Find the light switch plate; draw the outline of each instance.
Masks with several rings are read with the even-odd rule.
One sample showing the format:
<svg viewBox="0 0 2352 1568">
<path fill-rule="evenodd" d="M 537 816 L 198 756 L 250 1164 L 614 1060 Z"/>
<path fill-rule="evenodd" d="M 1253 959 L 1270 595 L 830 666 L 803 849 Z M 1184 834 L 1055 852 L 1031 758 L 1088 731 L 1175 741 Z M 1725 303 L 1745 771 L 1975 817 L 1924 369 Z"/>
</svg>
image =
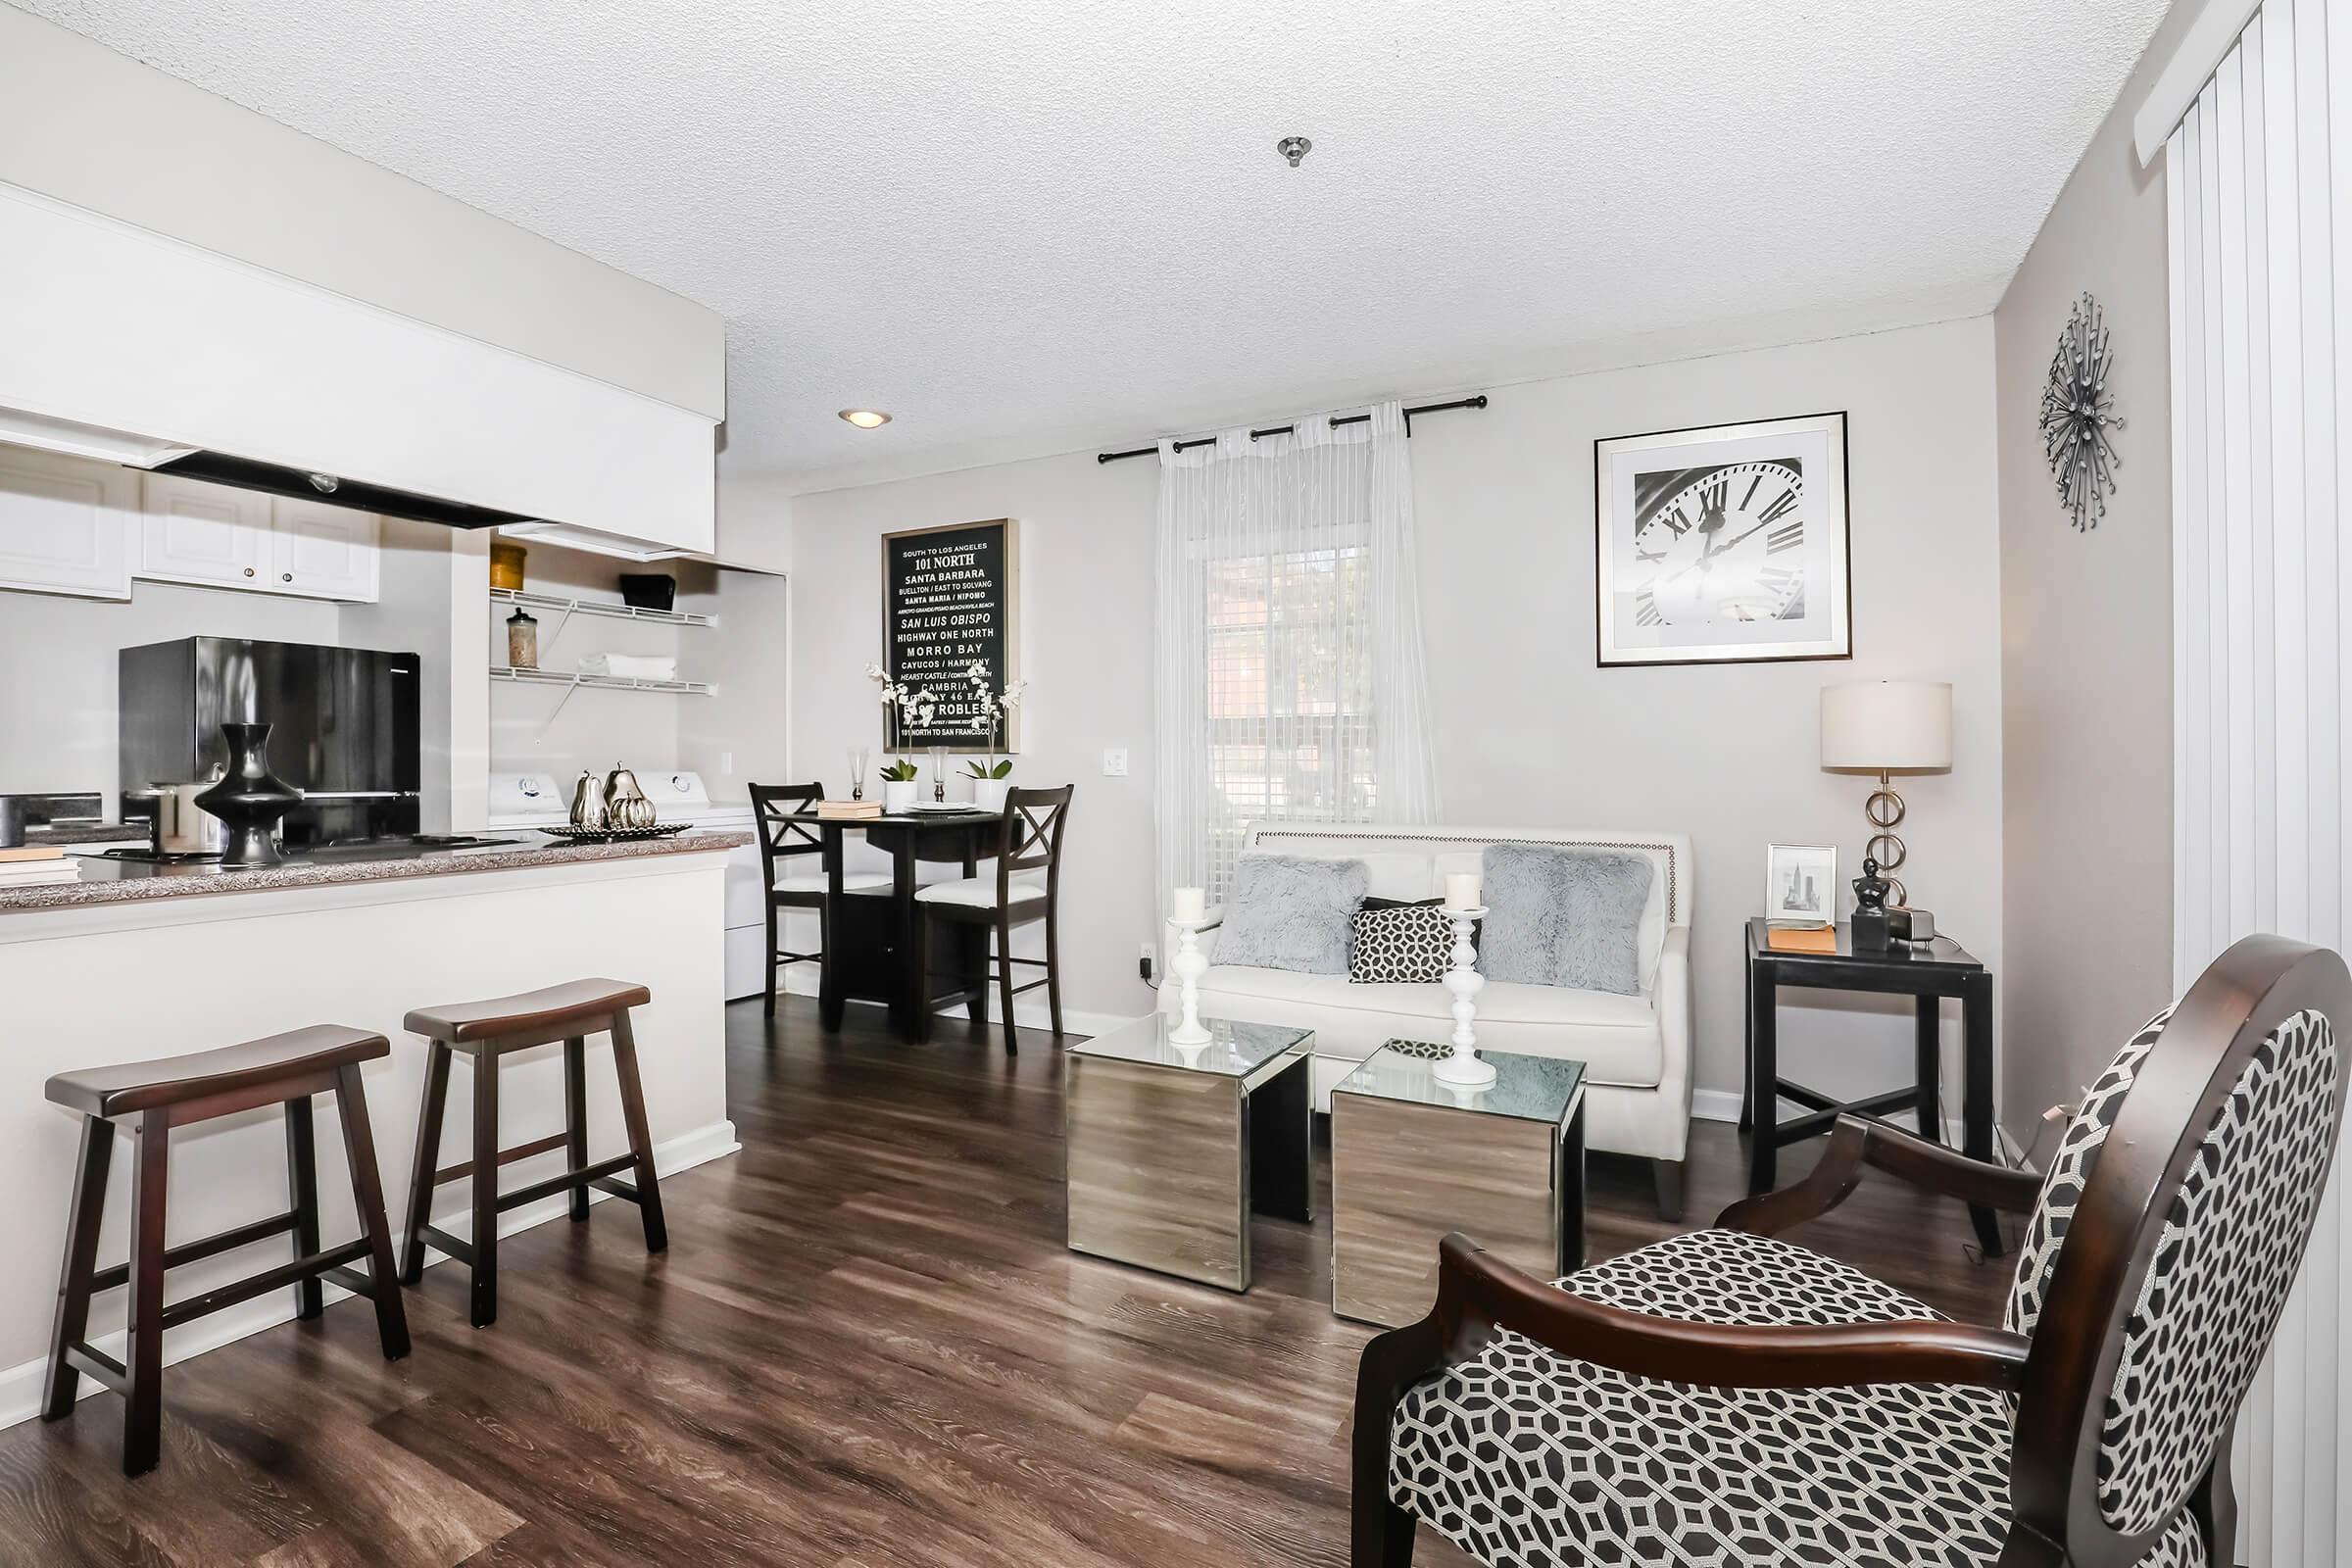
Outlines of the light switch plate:
<svg viewBox="0 0 2352 1568">
<path fill-rule="evenodd" d="M 1104 776 L 1125 776 L 1128 772 L 1128 751 L 1124 748 L 1107 748 L 1102 755 L 1102 772 Z"/>
</svg>

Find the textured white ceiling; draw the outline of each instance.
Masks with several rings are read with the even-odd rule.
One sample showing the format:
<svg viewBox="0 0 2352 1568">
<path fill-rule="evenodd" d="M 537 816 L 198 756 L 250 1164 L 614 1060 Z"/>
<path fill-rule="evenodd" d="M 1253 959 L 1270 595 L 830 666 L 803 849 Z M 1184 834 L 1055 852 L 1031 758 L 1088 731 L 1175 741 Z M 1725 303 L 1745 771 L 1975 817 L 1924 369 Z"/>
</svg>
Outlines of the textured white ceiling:
<svg viewBox="0 0 2352 1568">
<path fill-rule="evenodd" d="M 730 323 L 729 470 L 821 484 L 1134 438 L 1261 413 L 1442 391 L 1572 367 L 1630 339 L 1702 350 L 1782 322 L 1822 331 L 1988 309 L 2164 11 L 2164 0 L 1591 0 L 1583 5 L 1423 0 L 1063 0 L 1059 3 L 559 0 L 16 0 L 114 48 L 721 312 Z M 866 435 L 833 417 L 849 405 L 888 409 L 897 422 Z M 1272 150 L 1291 131 L 1316 144 L 1298 172 Z"/>
</svg>

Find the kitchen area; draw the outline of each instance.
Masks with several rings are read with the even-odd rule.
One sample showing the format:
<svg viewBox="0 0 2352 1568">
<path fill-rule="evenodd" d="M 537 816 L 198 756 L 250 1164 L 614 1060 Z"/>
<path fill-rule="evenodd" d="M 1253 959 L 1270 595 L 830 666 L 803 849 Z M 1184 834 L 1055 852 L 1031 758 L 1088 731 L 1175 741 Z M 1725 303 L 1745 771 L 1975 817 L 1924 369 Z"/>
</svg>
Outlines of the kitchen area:
<svg viewBox="0 0 2352 1568">
<path fill-rule="evenodd" d="M 24 1196 L 0 1230 L 29 1259 L 54 1252 L 74 1160 L 72 1120 L 42 1099 L 45 1076 L 97 1062 L 194 1051 L 327 1020 L 385 1033 L 394 1052 L 365 1073 L 389 1201 L 405 1204 L 422 1090 L 421 1044 L 400 1029 L 408 1009 L 603 974 L 642 986 L 643 1111 L 664 1175 L 734 1150 L 723 1088 L 723 1001 L 760 985 L 760 906 L 746 784 L 781 769 L 785 577 L 690 553 L 438 521 L 433 502 L 379 494 L 380 513 L 0 441 L 0 653 L 20 674 L 0 696 L 0 986 L 10 998 L 12 1050 L 0 1066 L 0 1168 Z M 173 1233 L 228 1226 L 283 1200 L 283 1137 L 271 1112 L 256 1109 L 173 1139 Z M 506 1183 L 545 1182 L 566 1156 L 547 1147 L 569 1102 L 559 1047 L 503 1063 L 498 1136 L 525 1150 Z M 51 1298 L 47 1285 L 0 1295 L 0 1423 L 34 1410 Z M 284 1317 L 275 1293 L 170 1337 L 174 1358 Z M 620 1139 L 624 1108 L 612 1073 L 586 1076 L 587 1117 L 600 1151 Z M 201 1258 L 173 1271 L 173 1293 L 230 1282 L 235 1265 Z M 322 1224 L 336 1235 L 358 1225 L 349 1190 L 322 1183 Z M 466 1235 L 465 1188 L 449 1184 L 431 1199 L 433 1224 Z M 561 1195 L 506 1214 L 502 1234 L 564 1212 Z M 447 1150 L 468 1137 L 464 1101 L 451 1106 Z M 571 820 L 582 792 L 593 798 L 585 831 Z M 95 1326 L 123 1310 L 101 1297 Z"/>
<path fill-rule="evenodd" d="M 749 831 L 748 782 L 783 777 L 786 578 L 676 553 L 626 550 L 552 530 L 466 533 L 444 522 L 377 514 L 0 442 L 0 656 L 43 675 L 0 691 L 0 890 L 106 878 L 217 875 L 226 825 L 197 803 L 226 767 L 222 722 L 269 722 L 268 769 L 302 798 L 271 825 L 280 852 L 352 862 L 535 842 L 569 825 L 578 786 L 631 775 L 663 828 Z M 751 995 L 761 981 L 758 856 L 749 846 L 730 858 L 727 996 Z"/>
<path fill-rule="evenodd" d="M 422 1093 L 421 1046 L 400 1030 L 407 1009 L 602 973 L 644 985 L 645 1109 L 662 1171 L 682 1170 L 734 1150 L 721 1071 L 729 906 L 754 936 L 735 984 L 759 983 L 757 872 L 743 787 L 755 768 L 780 765 L 784 578 L 683 558 L 644 561 L 410 517 L 350 511 L 329 560 L 314 504 L 10 444 L 0 445 L 0 650 L 25 678 L 6 684 L 0 768 L 0 984 L 11 998 L 12 1051 L 0 1067 L 0 1167 L 31 1197 L 0 1225 L 30 1258 L 54 1251 L 74 1129 L 40 1094 L 44 1077 L 73 1067 L 215 1046 L 324 1020 L 384 1032 L 396 1049 L 366 1074 L 388 1194 L 402 1202 Z M 264 1110 L 174 1139 L 174 1228 L 195 1232 L 266 1211 L 285 1182 L 281 1132 Z M 47 1287 L 0 1296 L 0 1422 L 31 1413 L 50 1298 Z M 525 1147 L 561 1123 L 567 1100 L 559 1050 L 548 1047 L 502 1065 L 501 1137 Z M 569 807 L 584 778 L 603 799 L 629 794 L 632 771 L 644 795 L 612 843 L 572 829 Z M 284 1315 L 274 1296 L 175 1334 L 170 1354 L 188 1353 Z M 589 1074 L 587 1114 L 601 1151 L 619 1137 L 623 1110 L 611 1073 Z M 668 608 L 628 605 L 621 575 L 676 581 Z M 203 1259 L 174 1272 L 174 1290 L 218 1287 L 235 1266 Z M 516 1161 L 508 1183 L 543 1182 L 565 1158 L 555 1151 Z M 465 1190 L 437 1191 L 434 1224 L 466 1232 Z M 329 1233 L 358 1223 L 331 1180 L 320 1194 Z M 502 1230 L 561 1214 L 560 1198 L 514 1210 Z M 460 1149 L 468 1123 L 461 1102 L 443 1145 Z M 525 574 L 493 585 L 492 555 Z"/>
<path fill-rule="evenodd" d="M 725 321 L 714 311 L 0 6 L 0 983 L 10 1030 L 0 1060 L 0 1239 L 20 1277 L 0 1298 L 0 1424 L 70 1415 L 76 1396 L 119 1390 L 147 1439 L 125 1442 L 124 1469 L 151 1463 L 162 1367 L 359 1293 L 385 1294 L 340 1264 L 393 1216 L 431 1291 L 450 1261 L 472 1274 L 477 1322 L 499 1237 L 616 1199 L 638 1200 L 647 1270 L 662 1266 L 657 1183 L 676 1245 L 693 1246 L 695 1201 L 673 1179 L 738 1149 L 724 1088 L 731 918 L 749 859 L 745 785 L 783 769 L 784 508 L 762 493 L 720 516 L 715 452 L 727 409 Z M 318 1038 L 354 1043 L 332 1074 L 222 1087 L 220 1061 L 280 1060 Z M 118 1091 L 60 1088 L 172 1071 L 192 1101 L 117 1117 Z M 449 1045 L 489 1003 L 514 1013 L 496 1051 L 450 1064 Z M 569 800 L 586 775 L 622 808 L 571 832 Z M 605 998 L 551 1038 L 532 996 Z"/>
</svg>

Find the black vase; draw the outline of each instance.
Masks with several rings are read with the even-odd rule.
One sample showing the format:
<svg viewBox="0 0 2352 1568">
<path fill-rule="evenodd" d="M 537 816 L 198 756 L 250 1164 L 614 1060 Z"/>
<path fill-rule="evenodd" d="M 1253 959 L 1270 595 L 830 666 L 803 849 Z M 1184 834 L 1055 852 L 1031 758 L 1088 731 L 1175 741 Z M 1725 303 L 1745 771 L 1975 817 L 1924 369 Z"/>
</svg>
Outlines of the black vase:
<svg viewBox="0 0 2352 1568">
<path fill-rule="evenodd" d="M 283 858 L 272 834 L 277 823 L 304 797 L 270 771 L 266 751 L 272 726 L 268 723 L 222 723 L 221 730 L 230 754 L 224 777 L 196 798 L 196 804 L 220 819 L 228 830 L 220 863 L 230 866 L 266 865 Z"/>
</svg>

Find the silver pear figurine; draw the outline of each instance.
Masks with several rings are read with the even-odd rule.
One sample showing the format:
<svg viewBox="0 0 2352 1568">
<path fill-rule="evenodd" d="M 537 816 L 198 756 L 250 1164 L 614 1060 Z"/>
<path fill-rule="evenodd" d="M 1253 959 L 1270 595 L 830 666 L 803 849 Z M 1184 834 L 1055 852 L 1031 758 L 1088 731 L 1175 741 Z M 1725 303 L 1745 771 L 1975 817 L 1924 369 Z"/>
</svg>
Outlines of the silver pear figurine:
<svg viewBox="0 0 2352 1568">
<path fill-rule="evenodd" d="M 569 819 L 572 827 L 599 832 L 610 826 L 610 814 L 606 786 L 592 773 L 584 769 L 576 780 L 569 811 Z"/>
<path fill-rule="evenodd" d="M 616 763 L 607 777 L 605 787 L 607 808 L 612 826 L 616 829 L 648 829 L 656 824 L 656 808 L 640 787 L 632 770 Z"/>
</svg>

